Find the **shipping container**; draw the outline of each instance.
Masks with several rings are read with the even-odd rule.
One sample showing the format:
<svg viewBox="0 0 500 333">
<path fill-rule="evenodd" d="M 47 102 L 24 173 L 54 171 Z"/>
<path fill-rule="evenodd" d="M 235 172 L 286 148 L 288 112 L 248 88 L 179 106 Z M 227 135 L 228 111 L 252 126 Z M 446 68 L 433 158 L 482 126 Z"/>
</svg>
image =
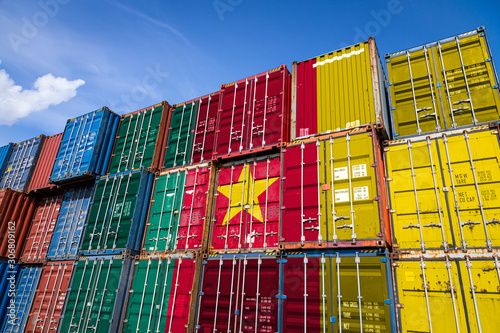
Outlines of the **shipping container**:
<svg viewBox="0 0 500 333">
<path fill-rule="evenodd" d="M 16 287 L 14 299 L 15 313 L 13 317 L 9 317 L 3 325 L 2 333 L 13 332 L 24 332 L 24 330 L 37 286 L 42 268 L 41 266 L 31 266 L 21 266 L 19 280 Z"/>
<path fill-rule="evenodd" d="M 212 229 L 210 233 L 211 241 L 210 249 L 217 252 L 252 251 L 267 251 L 277 249 L 279 240 L 280 194 L 280 161 L 279 154 L 263 157 L 253 158 L 242 161 L 227 163 L 220 167 L 217 174 L 216 183 L 216 193 L 214 197 L 213 208 Z"/>
<path fill-rule="evenodd" d="M 281 325 L 279 332 L 287 333 L 294 332 L 397 332 L 395 323 L 393 291 L 391 276 L 391 269 L 388 255 L 383 250 L 369 249 L 347 249 L 343 251 L 283 252 L 281 262 L 281 282 L 282 290 L 279 296 L 280 301 Z"/>
<path fill-rule="evenodd" d="M 488 257 L 473 257 L 462 254 L 456 255 L 412 255 L 393 262 L 393 268 L 395 283 L 399 331 L 404 332 L 497 332 L 500 324 L 500 318 L 496 315 L 500 302 L 500 280 L 498 255 L 490 253 Z"/>
<path fill-rule="evenodd" d="M 49 179 L 60 143 L 63 132 L 55 135 L 46 137 L 37 162 L 34 168 L 34 172 L 28 188 L 29 193 L 43 196 L 47 196 L 62 193 L 59 187 L 53 184 L 49 184 Z"/>
<path fill-rule="evenodd" d="M 476 30 L 409 49 L 385 55 L 388 70 L 390 91 L 391 110 L 394 138 L 406 137 L 475 125 L 500 119 L 500 107 L 499 84 L 485 32 L 484 27 L 480 27 Z"/>
<path fill-rule="evenodd" d="M 164 147 L 167 134 L 167 122 L 171 106 L 165 101 L 155 105 L 127 114 L 121 116 L 117 135 L 116 137 L 108 171 L 109 174 L 114 174 L 135 169 L 141 167 L 147 168 L 154 172 L 159 169 L 160 156 Z"/>
<path fill-rule="evenodd" d="M 5 170 L 6 165 L 10 157 L 11 153 L 13 149 L 13 145 L 12 143 L 8 143 L 10 144 L 0 147 L 0 182 L 1 180 Z"/>
<path fill-rule="evenodd" d="M 20 266 L 13 261 L 0 261 L 0 329 L 7 320 L 11 320 L 15 319 L 15 314 L 16 310 L 14 302 L 14 294 L 19 277 L 20 270 Z"/>
<path fill-rule="evenodd" d="M 212 160 L 213 156 L 218 114 L 220 102 L 220 91 L 198 98 L 198 109 L 196 123 L 194 130 L 193 146 L 191 154 L 191 164 L 203 163 Z"/>
<path fill-rule="evenodd" d="M 500 147 L 497 127 L 480 126 L 472 128 L 399 140 L 391 141 L 385 149 L 385 159 L 387 167 L 387 173 L 394 242 L 401 249 L 439 249 L 447 251 L 451 249 L 486 248 L 490 249 L 500 247 L 500 198 L 497 193 L 500 180 L 500 167 L 498 163 L 500 156 Z"/>
<path fill-rule="evenodd" d="M 143 253 L 162 253 L 203 249 L 204 235 L 208 234 L 209 222 L 205 217 L 209 194 L 213 187 L 213 180 L 211 184 L 212 167 L 207 164 L 202 164 L 196 166 L 161 172 L 156 178 L 155 185 L 151 201 L 151 207 L 145 233 L 142 249 Z"/>
<path fill-rule="evenodd" d="M 26 325 L 25 332 L 35 333 L 48 333 L 56 331 L 58 326 L 60 316 L 66 297 L 67 291 L 75 262 L 73 261 L 63 261 L 59 262 L 51 262 L 43 267 L 38 285 L 33 300 L 33 305 L 29 314 Z"/>
<path fill-rule="evenodd" d="M 196 268 L 196 260 L 192 255 L 182 256 L 161 256 L 154 258 L 142 256 L 140 260 L 135 260 L 135 265 L 132 285 L 128 295 L 127 308 L 123 323 L 122 333 L 143 332 L 186 332 L 190 307 L 191 294 L 196 294 L 193 289 L 193 283 L 198 286 L 195 276 Z"/>
<path fill-rule="evenodd" d="M 3 174 L 0 185 L 0 189 L 6 188 L 10 188 L 16 191 L 23 192 L 27 191 L 35 166 L 36 165 L 43 145 L 46 137 L 43 134 L 34 138 L 15 144 L 14 145 Z"/>
<path fill-rule="evenodd" d="M 91 181 L 97 176 L 106 174 L 120 117 L 105 107 L 100 109 L 78 117 L 68 120 L 61 141 L 50 177 L 48 182 L 64 185 L 68 184 L 73 185 L 79 182 Z"/>
<path fill-rule="evenodd" d="M 217 122 L 214 157 L 220 158 L 237 157 L 244 154 L 261 152 L 279 147 L 284 143 L 289 141 L 290 129 L 290 74 L 286 66 L 282 65 L 278 68 L 225 85 L 221 87 L 220 105 Z"/>
<path fill-rule="evenodd" d="M 2 189 L 0 192 L 0 258 L 19 259 L 23 252 L 23 248 L 36 208 L 36 199 L 25 194 L 8 189 Z"/>
<path fill-rule="evenodd" d="M 154 174 L 142 168 L 136 170 L 123 172 L 113 175 L 102 176 L 97 180 L 93 200 L 85 228 L 80 254 L 87 255 L 132 253 L 136 254 L 140 251 L 146 222 L 154 178 Z"/>
<path fill-rule="evenodd" d="M 52 237 L 46 256 L 46 260 L 73 260 L 77 259 L 79 249 L 82 242 L 83 231 L 86 223 L 90 204 L 94 190 L 93 186 L 86 186 L 68 190 L 64 193 L 56 223 L 53 230 Z"/>
<path fill-rule="evenodd" d="M 391 237 L 384 176 L 384 163 L 382 159 L 381 145 L 373 125 L 365 127 L 321 136 L 291 143 L 282 152 L 282 191 L 280 247 L 284 249 L 301 248 L 364 247 L 384 247 L 390 245 Z"/>
<path fill-rule="evenodd" d="M 280 269 L 276 251 L 266 253 L 230 254 L 212 254 L 203 263 L 197 307 L 195 332 L 203 333 L 212 332 L 266 332 L 271 333 L 278 332 L 279 313 L 278 308 L 280 289 Z"/>
<path fill-rule="evenodd" d="M 306 60 L 292 63 L 292 139 L 309 136 L 315 134 L 341 130 L 364 125 L 373 124 L 379 129 L 383 129 L 390 137 L 390 119 L 388 107 L 386 78 L 374 38 L 370 37 L 367 41 Z"/>
<path fill-rule="evenodd" d="M 80 257 L 75 265 L 70 285 L 67 291 L 66 300 L 59 323 L 58 332 L 69 332 L 73 333 L 80 332 L 118 332 L 122 319 L 124 306 L 130 286 L 131 275 L 134 267 L 134 260 L 128 257 L 116 256 L 98 256 L 94 257 Z"/>
<path fill-rule="evenodd" d="M 199 100 L 192 100 L 184 103 L 177 104 L 172 107 L 167 125 L 168 127 L 168 138 L 164 148 L 162 170 L 189 165 L 191 161 L 191 155 L 193 143 L 193 134 L 199 109 Z"/>
<path fill-rule="evenodd" d="M 46 255 L 51 241 L 52 235 L 57 219 L 59 212 L 62 199 L 62 196 L 54 196 L 38 201 L 36 205 L 36 209 L 24 247 L 23 253 L 20 259 L 22 263 L 43 263 L 46 259 Z"/>
</svg>

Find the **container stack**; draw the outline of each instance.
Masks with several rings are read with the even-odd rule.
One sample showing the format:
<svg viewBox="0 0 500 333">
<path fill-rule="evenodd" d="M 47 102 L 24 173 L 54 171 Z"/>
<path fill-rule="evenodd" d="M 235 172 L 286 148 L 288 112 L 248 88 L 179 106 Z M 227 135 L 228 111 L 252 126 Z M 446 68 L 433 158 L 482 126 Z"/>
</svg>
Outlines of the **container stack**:
<svg viewBox="0 0 500 333">
<path fill-rule="evenodd" d="M 410 49 L 386 55 L 389 79 L 394 136 L 395 140 L 386 143 L 384 155 L 385 159 L 394 248 L 392 269 L 395 286 L 398 330 L 402 332 L 424 331 L 435 332 L 496 332 L 500 323 L 497 316 L 491 315 L 500 300 L 500 265 L 498 260 L 500 241 L 498 236 L 500 203 L 497 195 L 500 172 L 498 161 L 500 155 L 498 122 L 500 118 L 500 105 L 498 81 L 483 27 L 473 31 Z"/>
</svg>

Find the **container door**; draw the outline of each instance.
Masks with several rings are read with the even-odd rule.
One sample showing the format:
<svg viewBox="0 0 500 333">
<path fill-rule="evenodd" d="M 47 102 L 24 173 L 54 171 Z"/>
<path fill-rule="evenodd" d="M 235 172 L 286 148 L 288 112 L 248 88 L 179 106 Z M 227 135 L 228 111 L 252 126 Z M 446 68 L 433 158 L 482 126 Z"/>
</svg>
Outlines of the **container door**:
<svg viewBox="0 0 500 333">
<path fill-rule="evenodd" d="M 457 242 L 457 247 L 488 248 L 500 247 L 500 202 L 498 184 L 500 180 L 500 166 L 499 162 L 500 150 L 498 135 L 489 131 L 482 131 L 463 134 L 449 137 L 445 135 L 439 143 L 443 172 L 452 219 L 453 228 Z"/>
<path fill-rule="evenodd" d="M 208 187 L 210 175 L 210 168 L 194 168 L 186 171 L 185 176 L 186 178 L 180 216 L 180 220 L 178 223 L 178 231 L 176 234 L 176 249 L 193 250 L 199 249 L 202 243 L 207 200 L 206 196 L 208 191 Z"/>
<path fill-rule="evenodd" d="M 295 114 L 291 117 L 295 116 L 296 126 L 296 137 L 298 138 L 307 136 L 318 133 L 317 126 L 318 113 L 317 108 L 318 99 L 317 98 L 317 75 L 315 67 L 316 58 L 304 61 L 298 63 L 294 63 L 295 71 L 296 87 L 291 87 L 297 91 L 291 93 L 296 93 L 295 100 Z"/>
<path fill-rule="evenodd" d="M 172 333 L 185 331 L 188 319 L 190 304 L 196 261 L 191 259 L 179 259 L 174 262 L 172 278 L 172 282 L 170 286 L 170 295 L 168 303 L 168 309 L 166 321 L 166 328 L 165 332 Z"/>
<path fill-rule="evenodd" d="M 213 155 L 218 113 L 220 101 L 220 92 L 209 95 L 210 96 L 200 99 L 199 103 L 200 103 L 199 111 L 197 117 L 197 121 L 194 132 L 193 148 L 192 153 L 191 164 L 201 163 L 212 160 Z"/>
<path fill-rule="evenodd" d="M 26 189 L 31 176 L 31 169 L 36 161 L 40 145 L 42 141 L 41 136 L 34 138 L 15 145 L 2 178 L 0 188 L 10 188 L 16 191 L 23 191 Z"/>
<path fill-rule="evenodd" d="M 177 248 L 177 234 L 180 216 L 180 206 L 183 199 L 185 179 L 185 171 L 170 172 L 157 178 L 151 206 L 151 210 L 145 235 L 143 250 L 147 252 L 152 252 L 173 250 Z"/>
<path fill-rule="evenodd" d="M 483 260 L 461 260 L 459 264 L 466 304 L 469 324 L 471 332 L 496 332 L 500 326 L 500 318 L 497 314 L 500 309 L 500 264 L 496 255 L 493 259 Z"/>
<path fill-rule="evenodd" d="M 165 156 L 164 167 L 167 169 L 190 164 L 193 134 L 192 132 L 196 122 L 196 117 L 199 111 L 199 101 L 190 102 L 191 103 L 177 105 L 175 109 L 172 110 L 171 119 Z"/>
<path fill-rule="evenodd" d="M 420 261 L 399 261 L 394 269 L 398 301 L 400 326 L 401 332 L 468 332 L 467 314 L 463 306 L 459 274 L 456 263 L 452 261 L 430 261 L 421 259 Z"/>
<path fill-rule="evenodd" d="M 319 218 L 321 211 L 319 197 L 319 183 L 318 152 L 315 144 L 303 144 L 297 145 L 286 148 L 282 154 L 283 164 L 283 176 L 282 197 L 283 207 L 281 221 L 281 238 L 283 242 L 291 243 L 292 242 L 306 242 L 323 241 L 319 225 Z"/>
</svg>

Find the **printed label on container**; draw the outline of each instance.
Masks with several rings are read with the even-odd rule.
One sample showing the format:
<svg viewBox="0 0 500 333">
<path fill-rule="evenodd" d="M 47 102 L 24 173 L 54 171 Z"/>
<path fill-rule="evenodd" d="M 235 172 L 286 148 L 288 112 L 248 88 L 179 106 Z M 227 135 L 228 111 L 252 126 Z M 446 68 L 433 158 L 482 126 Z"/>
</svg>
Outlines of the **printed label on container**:
<svg viewBox="0 0 500 333">
<path fill-rule="evenodd" d="M 346 167 L 343 167 L 339 168 L 335 168 L 334 171 L 334 180 L 337 180 L 348 179 L 348 168 Z"/>
<path fill-rule="evenodd" d="M 364 200 L 369 199 L 369 195 L 368 186 L 364 186 L 360 187 L 355 187 L 353 188 L 354 200 Z"/>
<path fill-rule="evenodd" d="M 367 175 L 366 164 L 362 164 L 358 165 L 353 165 L 352 168 L 352 176 L 353 178 L 366 177 Z"/>
<path fill-rule="evenodd" d="M 335 202 L 349 202 L 349 189 L 338 189 L 340 190 L 335 190 Z"/>
</svg>

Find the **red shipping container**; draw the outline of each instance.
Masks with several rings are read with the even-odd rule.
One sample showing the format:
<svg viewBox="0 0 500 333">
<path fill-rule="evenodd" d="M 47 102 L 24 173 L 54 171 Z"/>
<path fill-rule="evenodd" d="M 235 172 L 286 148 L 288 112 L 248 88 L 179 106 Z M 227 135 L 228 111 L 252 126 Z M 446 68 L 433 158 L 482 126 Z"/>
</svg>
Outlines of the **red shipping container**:
<svg viewBox="0 0 500 333">
<path fill-rule="evenodd" d="M 201 163 L 212 160 L 214 149 L 214 144 L 216 131 L 217 119 L 220 101 L 220 91 L 198 98 L 198 107 L 196 124 L 194 130 L 194 136 L 191 161 L 191 164 Z"/>
<path fill-rule="evenodd" d="M 235 156 L 267 150 L 277 147 L 289 140 L 290 128 L 290 80 L 291 76 L 286 66 L 282 65 L 278 68 L 226 85 L 222 85 L 216 135 L 214 157 L 221 158 Z"/>
<path fill-rule="evenodd" d="M 60 133 L 46 138 L 38 160 L 35 167 L 34 172 L 29 185 L 28 193 L 44 196 L 61 193 L 62 191 L 55 185 L 48 182 L 59 147 L 63 133 Z"/>
<path fill-rule="evenodd" d="M 47 333 L 56 331 L 57 329 L 61 312 L 65 302 L 66 296 L 75 261 L 56 261 L 47 263 L 43 268 L 37 289 L 36 289 L 32 307 L 28 317 L 25 332 L 34 333 Z"/>
<path fill-rule="evenodd" d="M 280 197 L 280 163 L 279 154 L 257 158 L 225 164 L 218 172 L 217 179 L 217 193 L 214 198 L 214 211 L 213 226 L 211 236 L 211 249 L 216 251 L 247 250 L 255 250 L 264 251 L 277 248 L 278 244 L 279 221 L 280 209 L 279 205 Z"/>
<path fill-rule="evenodd" d="M 7 258 L 12 259 L 12 255 L 16 259 L 20 258 L 36 206 L 36 200 L 34 197 L 8 189 L 2 189 L 0 192 L 0 258 Z"/>
<path fill-rule="evenodd" d="M 39 263 L 45 261 L 46 254 L 50 243 L 55 224 L 56 223 L 62 199 L 62 194 L 61 196 L 57 196 L 46 198 L 38 202 L 36 206 L 36 212 L 33 218 L 30 231 L 26 241 L 23 254 L 21 257 L 21 262 L 26 263 Z"/>
</svg>

